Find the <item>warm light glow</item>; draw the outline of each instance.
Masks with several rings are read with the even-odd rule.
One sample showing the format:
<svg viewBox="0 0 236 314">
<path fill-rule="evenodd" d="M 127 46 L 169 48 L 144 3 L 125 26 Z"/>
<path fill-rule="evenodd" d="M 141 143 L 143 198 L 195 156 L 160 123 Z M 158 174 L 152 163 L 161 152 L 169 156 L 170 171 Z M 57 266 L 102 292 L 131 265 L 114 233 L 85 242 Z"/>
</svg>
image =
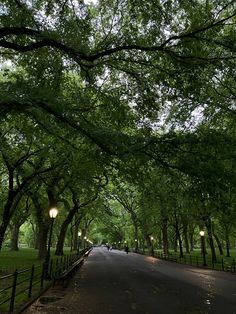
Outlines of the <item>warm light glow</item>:
<svg viewBox="0 0 236 314">
<path fill-rule="evenodd" d="M 84 239 L 85 240 L 88 238 L 85 236 Z"/>
<path fill-rule="evenodd" d="M 49 214 L 50 218 L 51 218 L 55 219 L 58 214 L 58 209 L 56 208 L 52 208 L 49 210 Z"/>
<path fill-rule="evenodd" d="M 154 239 L 153 235 L 152 237 L 151 235 L 151 241 L 155 240 Z"/>
<path fill-rule="evenodd" d="M 135 243 L 136 242 L 139 240 L 135 239 Z"/>
<path fill-rule="evenodd" d="M 200 236 L 204 236 L 204 231 L 202 229 L 200 232 Z"/>
<path fill-rule="evenodd" d="M 81 232 L 80 230 L 78 233 L 79 238 L 80 237 L 82 233 Z"/>
<path fill-rule="evenodd" d="M 127 241 L 124 241 L 124 243 L 127 243 Z"/>
</svg>

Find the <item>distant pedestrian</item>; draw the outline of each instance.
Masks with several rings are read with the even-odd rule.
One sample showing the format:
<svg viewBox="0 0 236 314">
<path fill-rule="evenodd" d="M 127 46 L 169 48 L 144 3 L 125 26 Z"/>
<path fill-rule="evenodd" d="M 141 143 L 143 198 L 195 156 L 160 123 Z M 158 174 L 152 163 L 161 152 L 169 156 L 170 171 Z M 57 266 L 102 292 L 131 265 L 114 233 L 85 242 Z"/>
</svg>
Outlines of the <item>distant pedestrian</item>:
<svg viewBox="0 0 236 314">
<path fill-rule="evenodd" d="M 128 245 L 127 244 L 125 247 L 125 251 L 128 255 L 129 249 Z"/>
</svg>

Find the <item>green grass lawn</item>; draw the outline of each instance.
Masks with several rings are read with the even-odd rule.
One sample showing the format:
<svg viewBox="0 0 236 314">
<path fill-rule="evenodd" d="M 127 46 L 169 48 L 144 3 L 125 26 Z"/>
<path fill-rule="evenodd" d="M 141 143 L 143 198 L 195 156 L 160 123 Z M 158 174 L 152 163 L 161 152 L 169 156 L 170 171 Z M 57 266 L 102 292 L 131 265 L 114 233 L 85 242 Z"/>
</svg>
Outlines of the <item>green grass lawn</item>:
<svg viewBox="0 0 236 314">
<path fill-rule="evenodd" d="M 16 269 L 21 272 L 17 276 L 17 281 L 16 294 L 20 293 L 17 297 L 16 295 L 15 304 L 17 308 L 28 299 L 28 296 L 30 281 L 31 270 L 33 263 L 35 266 L 32 292 L 35 296 L 40 290 L 41 278 L 42 270 L 42 261 L 37 259 L 38 251 L 34 249 L 26 248 L 22 248 L 18 251 L 12 251 L 5 249 L 0 252 L 0 303 L 5 302 L 4 304 L 0 305 L 0 313 L 8 312 L 10 302 L 8 299 L 11 295 L 12 291 L 13 277 L 12 275 L 5 278 L 6 275 L 14 273 Z M 55 269 L 57 257 L 54 255 L 55 249 L 51 249 L 51 257 L 54 261 L 53 262 L 53 269 Z M 64 258 L 58 258 L 58 266 L 62 265 L 60 262 L 69 260 L 69 257 L 64 256 Z M 64 249 L 64 255 L 74 254 L 77 252 L 71 252 L 69 248 Z M 43 288 L 50 283 L 44 280 Z M 25 270 L 22 272 L 20 271 Z"/>
<path fill-rule="evenodd" d="M 207 250 L 206 258 L 207 266 L 208 268 L 212 268 L 218 270 L 222 270 L 235 271 L 236 267 L 236 249 L 232 249 L 230 252 L 231 257 L 227 257 L 224 255 L 220 255 L 217 249 L 216 251 L 217 263 L 212 264 L 211 252 L 209 248 Z M 201 254 L 200 249 L 195 249 L 194 251 L 189 254 L 184 251 L 184 257 L 182 258 L 178 257 L 180 256 L 179 252 L 174 252 L 174 250 L 169 250 L 169 256 L 170 260 L 178 262 L 178 263 L 194 265 L 195 266 L 202 266 L 203 264 L 203 257 Z M 155 256 L 159 256 L 164 252 L 160 249 L 155 249 L 154 252 Z M 149 253 L 147 249 L 146 248 L 144 254 L 148 255 Z"/>
<path fill-rule="evenodd" d="M 22 248 L 18 251 L 12 251 L 5 249 L 0 252 L 0 276 L 4 274 L 11 273 L 13 273 L 16 269 L 20 270 L 28 268 L 30 268 L 34 263 L 36 266 L 42 264 L 42 261 L 41 261 L 37 259 L 38 251 L 34 249 L 30 248 Z M 70 252 L 70 248 L 66 248 L 64 251 L 64 255 L 70 254 L 76 252 Z M 55 249 L 51 248 L 51 256 L 52 258 L 56 257 L 54 256 Z"/>
<path fill-rule="evenodd" d="M 211 251 L 208 248 L 206 256 L 207 267 L 219 270 L 231 270 L 236 267 L 232 265 L 235 265 L 236 261 L 236 250 L 231 250 L 230 255 L 232 256 L 228 257 L 224 256 L 226 255 L 220 255 L 218 251 L 216 249 L 216 254 L 217 262 L 213 264 L 212 263 Z M 179 252 L 177 252 L 177 253 L 172 250 L 169 251 L 170 255 L 176 257 L 178 263 L 188 264 L 198 266 L 202 266 L 203 264 L 203 257 L 200 250 L 201 249 L 197 249 L 190 253 L 188 253 L 184 252 L 184 257 L 182 258 L 179 257 Z M 155 254 L 161 253 L 163 251 L 159 250 L 155 250 Z"/>
<path fill-rule="evenodd" d="M 25 249 L 20 249 L 19 251 L 15 251 L 3 250 L 0 254 L 0 273 L 11 273 L 15 271 L 15 269 L 23 269 L 31 267 L 33 264 L 38 265 L 42 263 L 37 258 L 37 254 L 38 254 L 37 250 L 23 248 Z"/>
</svg>

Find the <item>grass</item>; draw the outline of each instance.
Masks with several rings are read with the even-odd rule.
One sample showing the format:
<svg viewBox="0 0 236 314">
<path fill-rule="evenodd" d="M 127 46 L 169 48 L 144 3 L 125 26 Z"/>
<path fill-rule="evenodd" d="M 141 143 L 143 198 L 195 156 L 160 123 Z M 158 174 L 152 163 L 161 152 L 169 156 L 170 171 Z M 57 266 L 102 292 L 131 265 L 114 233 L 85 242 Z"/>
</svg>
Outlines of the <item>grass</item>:
<svg viewBox="0 0 236 314">
<path fill-rule="evenodd" d="M 5 249 L 0 252 L 0 275 L 12 273 L 17 269 L 20 270 L 28 268 L 31 268 L 34 263 L 36 267 L 37 266 L 41 264 L 43 262 L 37 259 L 38 251 L 34 249 L 30 248 L 23 248 L 18 251 L 13 251 L 7 250 Z M 64 254 L 67 255 L 76 252 L 70 252 L 70 251 L 69 247 L 64 250 Z M 51 249 L 51 257 L 54 258 L 56 257 L 54 255 L 55 249 Z"/>
<path fill-rule="evenodd" d="M 231 257 L 226 257 L 226 255 L 220 255 L 216 247 L 216 256 L 217 262 L 216 262 L 212 265 L 212 260 L 210 248 L 207 248 L 206 260 L 207 266 L 206 268 L 210 269 L 227 271 L 236 272 L 236 249 L 231 249 L 230 252 Z M 180 253 L 175 251 L 171 249 L 169 249 L 169 256 L 164 259 L 171 261 L 174 261 L 178 263 L 200 267 L 203 266 L 203 257 L 199 248 L 197 249 L 196 249 L 190 253 L 186 253 L 184 249 L 183 250 L 183 254 L 184 254 L 183 258 L 180 258 Z M 163 250 L 158 248 L 154 248 L 154 257 L 164 258 L 163 254 Z M 140 246 L 139 251 L 141 254 L 150 255 L 150 253 L 146 247 L 144 251 L 143 250 Z M 225 250 L 223 254 L 226 254 Z M 133 250 L 134 252 L 134 247 Z"/>
<path fill-rule="evenodd" d="M 15 303 L 16 308 L 20 306 L 24 302 L 28 299 L 29 284 L 29 280 L 31 272 L 31 268 L 34 263 L 35 267 L 33 285 L 33 295 L 37 294 L 40 290 L 40 285 L 42 269 L 42 261 L 37 259 L 38 251 L 34 249 L 27 248 L 23 248 L 18 251 L 11 251 L 4 249 L 0 254 L 0 303 L 7 299 L 11 296 L 13 280 L 13 276 L 3 279 L 3 276 L 14 273 L 17 268 L 18 271 L 25 270 L 23 273 L 19 273 L 17 279 L 18 284 L 16 288 L 16 294 L 20 294 L 16 296 Z M 9 301 L 8 301 L 0 306 L 0 313 L 8 312 L 9 306 Z M 53 266 L 55 268 L 55 261 L 57 257 L 54 254 L 55 250 L 53 248 L 51 251 L 51 256 L 54 261 Z M 75 252 L 71 252 L 69 248 L 65 248 L 65 255 L 75 254 Z M 44 285 L 50 283 L 48 282 L 44 282 Z M 60 262 L 60 258 L 58 261 Z M 5 288 L 9 287 L 9 289 Z"/>
<path fill-rule="evenodd" d="M 23 248 L 25 249 L 20 249 L 19 251 L 15 251 L 3 250 L 0 254 L 0 274 L 2 273 L 6 274 L 7 273 L 13 273 L 16 269 L 20 270 L 31 267 L 33 264 L 37 265 L 41 265 L 41 261 L 37 259 L 37 251 L 33 249 L 29 249 Z"/>
<path fill-rule="evenodd" d="M 234 249 L 230 251 L 230 257 L 227 257 L 223 255 L 221 255 L 216 250 L 216 254 L 217 262 L 213 264 L 212 265 L 212 261 L 210 249 L 208 249 L 207 252 L 206 256 L 207 268 L 219 270 L 224 270 L 235 271 L 236 265 L 236 250 Z M 179 257 L 179 252 L 174 252 L 174 250 L 169 250 L 169 255 L 170 259 L 182 264 L 188 264 L 196 266 L 202 266 L 203 264 L 203 257 L 199 249 L 197 251 L 197 249 L 190 253 L 188 253 L 184 252 L 184 257 L 182 258 Z M 163 250 L 155 250 L 155 256 L 162 254 Z M 147 251 L 145 251 L 145 254 L 147 254 Z"/>
</svg>

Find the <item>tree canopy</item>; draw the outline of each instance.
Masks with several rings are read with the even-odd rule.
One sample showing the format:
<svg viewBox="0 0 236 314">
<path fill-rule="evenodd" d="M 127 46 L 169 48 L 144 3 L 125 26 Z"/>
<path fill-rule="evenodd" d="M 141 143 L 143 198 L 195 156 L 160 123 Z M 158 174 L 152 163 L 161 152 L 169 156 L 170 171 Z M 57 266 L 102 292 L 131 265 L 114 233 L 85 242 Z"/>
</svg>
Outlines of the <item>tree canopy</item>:
<svg viewBox="0 0 236 314">
<path fill-rule="evenodd" d="M 164 227 L 167 218 L 177 230 L 179 225 L 186 222 L 184 211 L 191 207 L 194 218 L 203 220 L 209 228 L 209 219 L 218 219 L 228 211 L 235 211 L 235 201 L 232 196 L 235 189 L 235 96 L 234 72 L 236 54 L 235 37 L 236 5 L 234 1 L 222 0 L 164 1 L 102 0 L 93 1 L 55 0 L 3 0 L 0 5 L 0 109 L 1 125 L 0 130 L 1 164 L 1 212 L 0 243 L 4 238 L 7 228 L 22 199 L 29 197 L 34 205 L 38 221 L 48 229 L 48 221 L 43 218 L 42 209 L 54 204 L 62 204 L 66 198 L 64 229 L 74 220 L 80 222 L 82 216 L 77 216 L 81 203 L 94 199 L 101 207 L 116 196 L 124 210 L 124 197 L 128 197 L 127 205 L 135 195 L 135 210 L 129 209 L 138 236 L 138 228 L 142 225 L 146 239 L 153 225 L 160 224 Z M 197 201 L 204 202 L 207 215 L 195 213 Z M 225 217 L 220 228 L 225 230 Z M 109 198 L 103 190 L 108 190 Z M 113 234 L 123 234 L 116 230 Z M 150 198 L 146 196 L 151 189 Z M 132 198 L 128 191 L 133 191 Z M 150 219 L 147 215 L 155 215 Z M 177 196 L 180 186 L 181 193 Z"/>
</svg>

